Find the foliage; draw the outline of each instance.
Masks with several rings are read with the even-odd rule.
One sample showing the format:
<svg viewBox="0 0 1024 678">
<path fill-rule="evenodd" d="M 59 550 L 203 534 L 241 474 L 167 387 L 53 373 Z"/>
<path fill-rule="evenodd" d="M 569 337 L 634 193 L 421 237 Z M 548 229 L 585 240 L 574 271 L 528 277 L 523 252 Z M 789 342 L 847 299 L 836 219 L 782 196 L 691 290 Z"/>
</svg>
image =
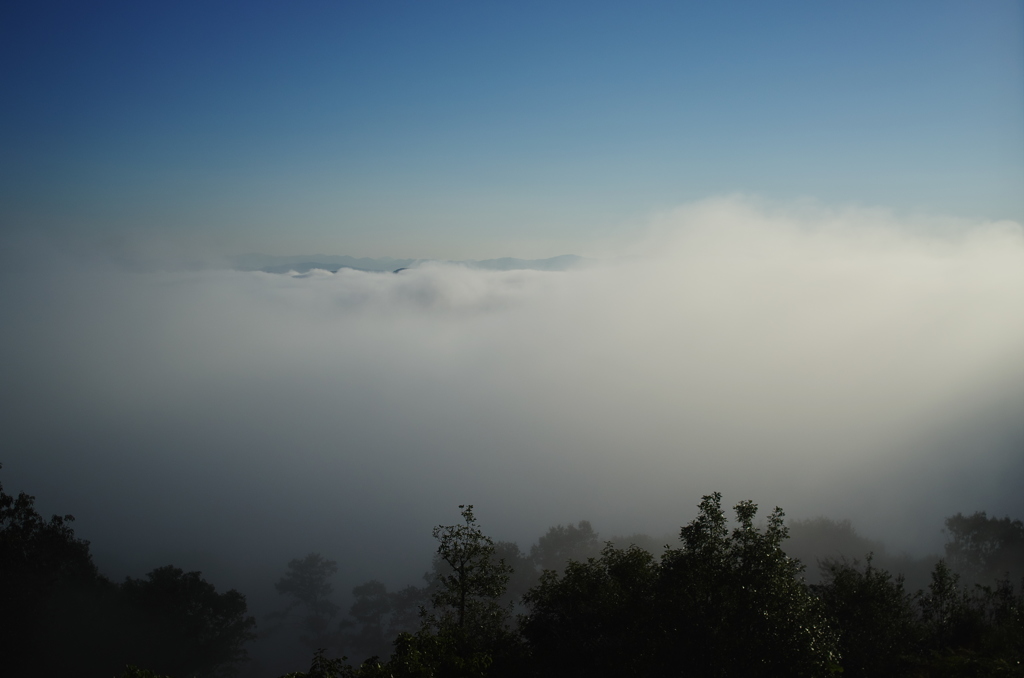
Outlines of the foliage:
<svg viewBox="0 0 1024 678">
<path fill-rule="evenodd" d="M 414 634 L 403 633 L 395 640 L 395 652 L 385 668 L 387 676 L 397 678 L 483 678 L 488 675 L 494 661 L 492 654 L 486 648 L 478 647 L 468 650 L 461 635 L 448 628 L 435 632 L 428 628 L 424 628 Z"/>
<path fill-rule="evenodd" d="M 911 592 L 928 586 L 931 572 L 938 559 L 936 555 L 913 556 L 907 553 L 891 554 L 882 542 L 866 538 L 857 532 L 849 520 L 835 520 L 824 517 L 817 517 L 812 519 L 788 521 L 789 535 L 785 543 L 785 551 L 789 556 L 807 564 L 858 559 L 871 552 L 873 569 L 897 573 L 904 578 L 904 588 Z M 812 584 L 818 584 L 824 572 L 820 567 L 805 573 L 805 580 Z"/>
<path fill-rule="evenodd" d="M 971 608 L 970 599 L 966 591 L 960 587 L 960 577 L 956 572 L 952 571 L 944 560 L 940 560 L 933 571 L 932 580 L 927 594 L 923 595 L 920 600 L 922 620 L 935 647 L 948 647 L 954 644 L 963 645 L 974 635 L 975 625 L 974 612 Z"/>
<path fill-rule="evenodd" d="M 945 520 L 946 531 L 949 538 L 945 546 L 946 558 L 950 567 L 967 581 L 990 585 L 1000 579 L 1017 580 L 1024 576 L 1024 522 L 1006 517 L 999 519 L 987 516 L 986 512 L 977 512 L 967 517 L 959 513 Z"/>
<path fill-rule="evenodd" d="M 334 590 L 329 580 L 337 571 L 337 563 L 324 557 L 318 553 L 310 553 L 301 559 L 292 559 L 288 564 L 288 572 L 274 585 L 278 593 L 293 598 L 292 602 L 284 609 L 272 616 L 284 620 L 296 607 L 303 607 L 306 613 L 299 624 L 303 632 L 303 642 L 312 647 L 318 647 L 327 643 L 330 635 L 330 623 L 340 609 L 330 598 Z"/>
<path fill-rule="evenodd" d="M 1024 579 L 1021 579 L 1018 590 L 1007 580 L 999 581 L 995 587 L 982 587 L 981 591 L 986 602 L 985 619 L 990 630 L 984 643 L 986 651 L 1004 656 L 1021 669 L 1024 675 L 1024 619 Z"/>
<path fill-rule="evenodd" d="M 553 570 L 544 571 L 539 584 L 524 598 L 531 612 L 524 620 L 522 631 L 540 674 L 556 676 L 647 675 L 653 669 L 657 638 L 651 634 L 650 614 L 655 613 L 658 568 L 649 553 L 635 547 L 624 550 L 611 548 L 610 544 L 598 558 L 591 558 L 584 562 L 570 562 L 562 575 Z"/>
<path fill-rule="evenodd" d="M 925 635 L 922 645 L 922 669 L 931 676 L 1024 676 L 1024 580 L 1021 592 L 1016 592 L 1008 580 L 999 581 L 995 587 L 976 585 L 972 592 L 958 586 L 960 578 L 941 560 L 934 573 L 928 595 L 921 597 L 922 619 Z"/>
<path fill-rule="evenodd" d="M 127 665 L 125 671 L 121 674 L 121 678 L 169 678 L 168 676 L 164 676 L 147 669 L 142 668 L 132 665 Z"/>
<path fill-rule="evenodd" d="M 59 628 L 61 620 L 68 616 L 70 592 L 92 587 L 99 577 L 89 551 L 89 542 L 76 538 L 71 524 L 76 518 L 72 515 L 52 515 L 48 521 L 35 508 L 36 498 L 23 492 L 14 497 L 4 493 L 0 483 L 0 610 L 0 650 L 7 675 L 20 675 L 24 672 L 31 672 L 39 656 L 46 656 L 44 644 L 54 629 Z M 47 658 L 47 665 L 52 664 L 53 659 Z"/>
<path fill-rule="evenodd" d="M 508 617 L 508 609 L 499 602 L 509 580 L 511 569 L 503 560 L 495 559 L 494 541 L 485 535 L 476 523 L 472 505 L 460 505 L 463 524 L 434 527 L 433 535 L 439 542 L 436 554 L 445 567 L 439 571 L 436 579 L 437 587 L 431 597 L 433 612 L 427 615 L 428 624 L 443 634 L 451 634 L 462 648 L 487 642 L 504 630 Z"/>
<path fill-rule="evenodd" d="M 214 586 L 203 579 L 200 572 L 187 572 L 172 566 L 165 566 L 151 571 L 145 580 L 127 578 L 122 587 L 123 594 L 135 611 L 136 619 L 130 652 L 145 659 L 146 664 L 163 672 L 178 675 L 217 675 L 230 674 L 238 664 L 248 657 L 243 645 L 254 638 L 255 619 L 246 615 L 247 605 L 243 595 L 233 589 L 218 595 Z"/>
<path fill-rule="evenodd" d="M 520 666 L 521 645 L 509 627 L 509 606 L 502 601 L 512 569 L 498 552 L 525 561 L 516 544 L 504 543 L 496 545 L 477 525 L 472 505 L 461 505 L 462 524 L 436 526 L 432 532 L 438 543 L 432 570 L 425 575 L 428 585 L 425 589 L 411 587 L 392 593 L 379 581 L 372 580 L 352 589 L 355 600 L 349 613 L 354 621 L 342 624 L 346 646 L 361 649 L 379 647 L 390 632 L 401 626 L 411 626 L 410 609 L 416 604 L 421 617 L 418 631 L 398 633 L 390 659 L 382 664 L 375 655 L 354 670 L 360 676 L 463 678 L 482 676 L 508 675 Z M 428 600 L 431 606 L 430 612 L 422 604 Z"/>
<path fill-rule="evenodd" d="M 438 542 L 433 576 L 428 577 L 431 583 L 431 612 L 423 611 L 424 622 L 418 633 L 401 633 L 396 640 L 394 653 L 384 669 L 389 676 L 444 678 L 474 678 L 482 676 L 513 675 L 519 668 L 521 646 L 516 635 L 509 628 L 509 607 L 501 602 L 513 568 L 497 555 L 494 541 L 484 534 L 477 524 L 472 505 L 460 505 L 463 523 L 454 525 L 440 525 L 434 528 L 433 535 Z M 373 675 L 371 669 L 364 665 L 363 670 Z"/>
<path fill-rule="evenodd" d="M 530 556 L 523 553 L 516 542 L 500 541 L 494 544 L 494 552 L 492 558 L 493 563 L 503 562 L 510 568 L 509 577 L 502 603 L 513 608 L 521 601 L 523 595 L 538 582 L 539 574 Z"/>
<path fill-rule="evenodd" d="M 654 536 L 643 533 L 634 533 L 627 535 L 620 535 L 614 536 L 608 541 L 616 548 L 626 549 L 631 546 L 635 546 L 644 550 L 650 553 L 658 559 L 669 547 L 669 542 L 675 541 L 676 533 L 674 532 L 660 536 Z M 593 555 L 599 555 L 595 553 Z"/>
<path fill-rule="evenodd" d="M 735 522 L 728 521 L 718 493 L 703 497 L 696 517 L 679 531 L 680 545 L 666 548 L 658 558 L 640 547 L 617 548 L 610 542 L 597 553 L 597 535 L 587 521 L 551 528 L 526 555 L 513 542 L 495 542 L 478 527 L 472 506 L 460 506 L 462 523 L 434 527 L 438 546 L 426 587 L 411 586 L 392 592 L 375 579 L 354 588 L 350 620 L 335 631 L 329 627 L 338 612 L 330 582 L 338 564 L 315 553 L 291 561 L 275 588 L 292 599 L 282 616 L 299 607 L 306 613 L 300 624 L 310 645 L 341 641 L 366 655 L 391 655 L 386 662 L 372 656 L 356 668 L 317 649 L 309 669 L 284 678 L 502 678 L 506 676 L 822 676 L 840 672 L 852 676 L 1024 676 L 1024 579 L 1019 590 L 1004 574 L 1023 569 L 1024 525 L 1018 520 L 958 515 L 947 518 L 947 559 L 936 562 L 926 590 L 908 594 L 902 575 L 893 577 L 869 553 L 865 565 L 840 559 L 823 560 L 821 584 L 806 586 L 802 565 L 782 551 L 789 534 L 778 507 L 757 525 L 757 506 L 746 500 L 735 505 Z M 117 586 L 100 575 L 93 564 L 87 542 L 74 536 L 72 515 L 41 517 L 31 495 L 10 496 L 0 487 L 0 654 L 4 676 L 69 675 L 109 677 L 123 668 L 122 678 L 228 675 L 239 667 L 255 624 L 240 592 L 220 593 L 197 573 L 166 566 Z M 850 543 L 865 543 L 846 522 L 818 520 L 807 524 Z M 512 629 L 511 610 L 522 592 L 526 612 Z"/>
<path fill-rule="evenodd" d="M 812 563 L 833 561 L 844 558 L 849 559 L 862 557 L 865 553 L 872 553 L 876 566 L 886 561 L 888 555 L 883 544 L 860 535 L 849 520 L 835 520 L 821 516 L 810 519 L 787 521 L 789 533 L 784 548 L 787 555 L 808 564 Z M 815 576 L 816 572 L 807 572 L 807 580 L 817 583 Z"/>
<path fill-rule="evenodd" d="M 912 666 L 920 634 L 913 596 L 905 591 L 902 577 L 893 578 L 887 571 L 874 568 L 873 558 L 870 553 L 862 570 L 857 561 L 831 560 L 821 563 L 825 582 L 812 588 L 827 608 L 839 633 L 839 647 L 845 676 L 905 676 Z"/>
<path fill-rule="evenodd" d="M 4 676 L 74 675 L 110 678 L 128 663 L 153 667 L 164 673 L 193 676 L 228 674 L 245 658 L 244 644 L 253 637 L 254 620 L 246 615 L 245 598 L 234 590 L 221 595 L 196 572 L 186 574 L 170 566 L 152 571 L 146 581 L 128 579 L 120 586 L 99 575 L 89 552 L 89 543 L 75 537 L 70 514 L 45 519 L 34 509 L 34 497 L 21 492 L 16 498 L 5 493 L 0 485 L 0 611 L 0 654 Z M 129 665 L 125 675 L 142 677 L 156 674 Z"/>
<path fill-rule="evenodd" d="M 308 671 L 304 672 L 294 672 L 286 674 L 280 678 L 353 678 L 359 674 L 355 669 L 346 663 L 346 657 L 331 659 L 326 657 L 324 648 L 319 648 L 315 653 Z"/>
<path fill-rule="evenodd" d="M 31 575 L 35 585 L 45 587 L 62 578 L 89 579 L 97 575 L 89 553 L 89 542 L 76 538 L 71 524 L 75 519 L 73 515 L 53 515 L 47 522 L 34 508 L 35 497 L 22 492 L 16 497 L 4 493 L 0 483 L 0 566 L 5 574 Z M 22 586 L 29 582 L 22 581 Z"/>
<path fill-rule="evenodd" d="M 542 570 L 551 570 L 562 571 L 570 561 L 583 562 L 601 552 L 602 546 L 597 534 L 593 529 L 589 521 L 584 520 L 575 525 L 557 525 L 550 528 L 546 534 L 539 538 L 537 543 L 531 548 L 530 557 L 536 566 Z"/>
<path fill-rule="evenodd" d="M 385 585 L 377 580 L 372 580 L 354 588 L 352 592 L 354 601 L 350 609 L 350 614 L 354 621 L 342 621 L 345 648 L 355 648 L 355 652 L 363 656 L 381 655 L 387 653 L 395 634 L 390 633 L 389 620 L 393 607 L 393 594 L 389 594 Z"/>
<path fill-rule="evenodd" d="M 739 525 L 730 532 L 722 506 L 720 493 L 704 497 L 697 518 L 681 530 L 682 547 L 667 550 L 659 562 L 641 548 L 616 549 L 609 545 L 598 558 L 569 565 L 561 577 L 550 571 L 526 598 L 532 612 L 522 626 L 541 676 L 665 676 L 669 675 L 724 676 L 822 675 L 835 667 L 837 641 L 819 601 L 811 595 L 799 577 L 803 567 L 783 554 L 781 544 L 787 534 L 778 508 L 769 517 L 764 532 L 753 526 L 757 506 L 744 501 L 734 507 Z"/>
<path fill-rule="evenodd" d="M 429 602 L 429 594 L 425 588 L 410 586 L 390 593 L 384 584 L 376 580 L 372 580 L 353 588 L 354 601 L 349 612 L 351 619 L 341 622 L 341 642 L 349 654 L 359 657 L 368 657 L 372 660 L 390 654 L 394 639 L 401 633 L 415 632 L 423 622 L 421 612 L 425 604 Z"/>
<path fill-rule="evenodd" d="M 662 559 L 658 602 L 666 610 L 660 622 L 676 645 L 688 648 L 686 663 L 696 675 L 792 676 L 821 675 L 832 669 L 838 660 L 836 636 L 819 601 L 812 595 L 802 580 L 803 565 L 787 556 L 781 547 L 788 534 L 782 510 L 776 507 L 768 517 L 763 531 L 753 525 L 758 505 L 746 500 L 733 507 L 738 524 L 730 533 L 719 493 L 703 497 L 697 518 L 680 530 L 681 548 L 668 550 Z M 679 659 L 673 657 L 668 665 L 679 667 Z"/>
<path fill-rule="evenodd" d="M 422 636 L 421 626 L 425 618 L 433 630 L 429 633 L 438 632 L 437 624 L 445 614 L 452 616 L 451 606 L 445 605 L 441 613 L 428 614 L 426 607 L 433 606 L 439 595 L 444 596 L 444 582 L 454 575 L 455 569 L 436 552 L 431 571 L 425 573 L 426 587 L 409 586 L 390 593 L 384 584 L 373 579 L 352 589 L 354 600 L 349 612 L 351 619 L 342 622 L 342 642 L 347 654 L 374 659 L 389 654 L 395 638 L 404 633 L 414 636 Z M 491 573 L 504 571 L 508 577 L 503 593 L 492 599 L 478 600 L 470 606 L 479 607 L 483 602 L 491 609 L 492 622 L 500 620 L 502 626 L 508 626 L 512 610 L 521 609 L 522 596 L 538 582 L 538 574 L 530 558 L 513 542 L 494 542 L 488 560 Z M 500 636 L 505 632 L 492 623 L 489 631 Z"/>
</svg>

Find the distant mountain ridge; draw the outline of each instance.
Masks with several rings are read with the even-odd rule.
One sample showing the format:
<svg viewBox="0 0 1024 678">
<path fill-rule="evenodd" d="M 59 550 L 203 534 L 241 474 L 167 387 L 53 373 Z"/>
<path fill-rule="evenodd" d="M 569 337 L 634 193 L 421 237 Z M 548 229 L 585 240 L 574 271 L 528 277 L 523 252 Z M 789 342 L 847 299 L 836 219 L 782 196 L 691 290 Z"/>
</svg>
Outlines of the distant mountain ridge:
<svg viewBox="0 0 1024 678">
<path fill-rule="evenodd" d="M 427 262 L 443 260 L 351 257 L 342 255 L 270 255 L 248 254 L 231 257 L 229 261 L 235 269 L 246 271 L 262 271 L 272 273 L 287 273 L 291 271 L 305 273 L 313 269 L 336 271 L 343 268 L 365 271 L 393 271 L 404 268 L 414 268 Z M 518 270 L 562 271 L 580 267 L 593 261 L 586 258 L 570 254 L 541 259 L 523 259 L 507 257 L 497 259 L 445 261 L 444 262 L 478 269 L 507 271 Z"/>
</svg>

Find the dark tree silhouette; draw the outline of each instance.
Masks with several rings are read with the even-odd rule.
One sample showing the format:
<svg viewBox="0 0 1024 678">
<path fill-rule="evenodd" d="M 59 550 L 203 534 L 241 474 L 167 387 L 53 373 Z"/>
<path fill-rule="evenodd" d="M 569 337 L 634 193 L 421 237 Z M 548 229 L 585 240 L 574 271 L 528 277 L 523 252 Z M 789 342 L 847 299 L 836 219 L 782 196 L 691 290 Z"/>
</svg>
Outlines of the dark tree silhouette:
<svg viewBox="0 0 1024 678">
<path fill-rule="evenodd" d="M 665 548 L 658 558 L 635 544 L 622 550 L 609 541 L 599 555 L 581 560 L 569 559 L 563 573 L 549 568 L 525 597 L 526 610 L 516 631 L 508 627 L 508 608 L 500 596 L 508 575 L 508 559 L 526 560 L 514 543 L 495 543 L 478 528 L 471 506 L 461 506 L 464 523 L 434 528 L 439 544 L 426 588 L 409 587 L 413 601 L 429 594 L 432 608 L 417 633 L 399 633 L 388 661 L 369 661 L 356 668 L 318 653 L 309 673 L 289 676 L 346 676 L 368 678 L 616 677 L 831 676 L 1021 676 L 1024 657 L 1024 595 L 1004 579 L 993 586 L 965 587 L 943 560 L 936 564 L 928 590 L 908 595 L 901 575 L 894 578 L 868 555 L 866 565 L 835 559 L 822 561 L 823 583 L 808 587 L 803 578 L 804 567 L 782 550 L 789 533 L 778 508 L 756 525 L 757 505 L 745 500 L 734 507 L 735 521 L 728 521 L 718 493 L 703 497 L 696 518 L 680 530 L 680 546 Z M 374 580 L 356 588 L 352 616 L 382 642 L 386 620 L 396 618 L 399 596 Z M 545 535 L 544 547 L 562 542 L 588 543 L 596 534 L 582 523 L 572 530 L 557 525 Z M 848 542 L 868 543 L 858 537 L 847 522 L 820 520 L 810 525 Z"/>
<path fill-rule="evenodd" d="M 352 619 L 341 622 L 343 645 L 347 654 L 358 658 L 379 657 L 389 653 L 392 641 L 399 631 L 413 631 L 418 624 L 402 629 L 393 629 L 391 623 L 395 606 L 395 594 L 388 592 L 384 584 L 376 580 L 372 580 L 353 588 L 354 601 L 349 612 Z"/>
<path fill-rule="evenodd" d="M 216 676 L 231 675 L 248 656 L 243 646 L 254 637 L 255 619 L 247 614 L 246 598 L 234 589 L 218 595 L 214 586 L 203 579 L 200 572 L 186 572 L 171 565 L 152 570 L 144 579 L 127 578 L 122 587 L 123 594 L 135 612 L 136 625 L 129 650 L 138 664 L 157 671 L 174 675 Z"/>
<path fill-rule="evenodd" d="M 63 675 L 111 677 L 129 663 L 177 675 L 209 676 L 230 674 L 245 657 L 244 644 L 253 637 L 254 620 L 246 615 L 246 599 L 235 590 L 220 594 L 196 572 L 186 573 L 170 566 L 152 571 L 146 580 L 127 579 L 120 587 L 98 574 L 89 552 L 89 543 L 74 536 L 72 515 L 54 516 L 47 521 L 34 509 L 34 497 L 21 492 L 16 498 L 5 493 L 0 485 L 0 671 L 5 677 Z"/>
<path fill-rule="evenodd" d="M 18 676 L 38 668 L 32 665 L 47 656 L 46 644 L 56 621 L 63 616 L 72 591 L 90 587 L 99 577 L 92 561 L 87 541 L 76 538 L 71 523 L 75 520 L 72 515 L 54 515 L 47 521 L 35 509 L 35 497 L 22 492 L 16 497 L 5 493 L 0 484 L 0 612 L 0 662 L 6 675 Z"/>
<path fill-rule="evenodd" d="M 482 631 L 504 627 L 509 611 L 498 602 L 509 580 L 511 569 L 502 559 L 495 559 L 494 541 L 485 535 L 476 523 L 472 505 L 460 505 L 463 524 L 434 527 L 433 535 L 438 541 L 437 556 L 444 566 L 437 575 L 437 590 L 430 596 L 434 611 L 428 618 L 439 630 L 449 630 L 466 639 Z"/>
<path fill-rule="evenodd" d="M 659 562 L 637 546 L 622 551 L 609 545 L 599 557 L 583 563 L 570 563 L 563 576 L 549 570 L 526 600 L 532 610 L 523 627 L 538 673 L 545 676 L 817 676 L 837 667 L 836 639 L 820 602 L 808 590 L 801 579 L 802 565 L 786 556 L 780 547 L 787 534 L 779 508 L 769 515 L 764 531 L 755 527 L 756 504 L 741 501 L 735 508 L 738 525 L 730 531 L 718 493 L 704 497 L 697 518 L 681 530 L 682 547 L 667 550 Z"/>
<path fill-rule="evenodd" d="M 424 623 L 416 634 L 403 633 L 395 640 L 395 650 L 382 675 L 410 677 L 415 676 L 449 676 L 453 678 L 475 676 L 521 675 L 521 646 L 515 633 L 509 627 L 510 608 L 501 602 L 511 571 L 510 566 L 495 556 L 495 544 L 477 525 L 472 505 L 460 505 L 463 523 L 454 525 L 440 525 L 434 528 L 433 535 L 438 541 L 433 575 L 429 576 L 432 610 L 424 615 Z"/>
<path fill-rule="evenodd" d="M 650 615 L 657 613 L 656 596 L 658 569 L 651 555 L 640 548 L 616 549 L 609 545 L 599 557 L 584 562 L 570 561 L 562 574 L 550 569 L 542 573 L 540 583 L 525 596 L 529 613 L 522 626 L 537 674 L 543 676 L 639 676 L 655 670 L 658 634 L 652 634 L 653 627 Z"/>
<path fill-rule="evenodd" d="M 540 570 L 551 570 L 562 571 L 570 561 L 584 562 L 588 558 L 600 554 L 602 545 L 590 522 L 583 520 L 574 525 L 558 525 L 551 527 L 545 535 L 539 538 L 537 543 L 531 549 L 530 557 Z"/>
<path fill-rule="evenodd" d="M 275 585 L 276 592 L 294 599 L 285 609 L 273 616 L 283 619 L 287 617 L 291 611 L 299 607 L 304 608 L 305 614 L 300 624 L 304 633 L 303 641 L 313 649 L 332 643 L 330 624 L 340 609 L 330 598 L 333 588 L 329 580 L 337 571 L 337 563 L 324 557 L 318 553 L 311 553 L 301 559 L 293 559 L 288 564 L 288 571 Z"/>
<path fill-rule="evenodd" d="M 507 607 L 514 607 L 519 604 L 524 594 L 538 582 L 539 574 L 530 557 L 522 552 L 516 542 L 500 541 L 494 544 L 494 554 L 491 559 L 496 563 L 503 562 L 510 568 L 509 577 L 502 602 Z"/>
<path fill-rule="evenodd" d="M 839 633 L 839 647 L 845 676 L 852 678 L 877 676 L 881 677 L 907 675 L 914 665 L 916 649 L 921 634 L 914 602 L 915 597 L 905 591 L 902 576 L 893 577 L 887 571 L 874 568 L 870 553 L 863 568 L 857 561 L 829 560 L 822 563 L 823 583 L 812 587 L 830 613 Z"/>
<path fill-rule="evenodd" d="M 1024 522 L 1006 517 L 999 519 L 987 516 L 986 512 L 977 512 L 967 517 L 959 513 L 946 519 L 945 524 L 948 540 L 945 546 L 946 558 L 950 567 L 968 582 L 990 585 L 1001 579 L 1019 581 L 1024 575 Z"/>
</svg>

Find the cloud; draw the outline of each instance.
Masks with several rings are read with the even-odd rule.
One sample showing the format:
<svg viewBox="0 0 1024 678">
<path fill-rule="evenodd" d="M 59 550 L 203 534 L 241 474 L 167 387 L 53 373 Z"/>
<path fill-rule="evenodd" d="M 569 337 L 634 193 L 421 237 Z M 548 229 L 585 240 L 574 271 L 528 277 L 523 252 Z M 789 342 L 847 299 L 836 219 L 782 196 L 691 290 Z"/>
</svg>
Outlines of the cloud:
<svg viewBox="0 0 1024 678">
<path fill-rule="evenodd" d="M 145 270 L 59 254 L 7 254 L 2 295 L 6 330 L 0 343 L 11 369 L 2 384 L 5 477 L 38 495 L 45 510 L 76 512 L 101 561 L 115 568 L 168 561 L 232 574 L 317 549 L 338 557 L 352 576 L 414 568 L 405 555 L 416 548 L 429 554 L 429 527 L 455 518 L 455 505 L 471 501 L 495 536 L 529 541 L 550 524 L 589 517 L 603 533 L 669 530 L 688 521 L 701 494 L 722 489 L 728 502 L 746 498 L 786 508 L 790 515 L 849 517 L 863 530 L 914 548 L 935 548 L 942 517 L 957 511 L 1021 512 L 1024 448 L 1024 238 L 1020 224 L 896 217 L 878 209 L 827 210 L 810 204 L 767 205 L 736 197 L 702 201 L 655 217 L 647 237 L 618 259 L 568 272 L 478 270 L 436 263 L 396 274 L 317 270 L 305 276 L 226 270 Z"/>
</svg>

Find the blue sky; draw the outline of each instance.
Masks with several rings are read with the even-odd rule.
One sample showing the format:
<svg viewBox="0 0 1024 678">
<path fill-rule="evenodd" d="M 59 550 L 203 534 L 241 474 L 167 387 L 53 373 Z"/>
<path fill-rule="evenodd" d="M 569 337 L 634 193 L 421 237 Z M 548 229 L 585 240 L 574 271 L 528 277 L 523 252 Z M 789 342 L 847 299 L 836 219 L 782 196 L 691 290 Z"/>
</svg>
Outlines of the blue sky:
<svg viewBox="0 0 1024 678">
<path fill-rule="evenodd" d="M 863 534 L 916 554 L 941 550 L 941 519 L 956 512 L 1024 516 L 1024 355 L 1024 2 L 671 2 L 469 1 L 53 3 L 0 3 L 0 353 L 0 448 L 4 486 L 38 495 L 43 514 L 74 512 L 104 574 L 135 577 L 169 562 L 259 597 L 293 556 L 318 550 L 344 564 L 337 591 L 374 576 L 403 587 L 429 567 L 430 528 L 476 502 L 496 538 L 528 543 L 552 524 L 591 520 L 603 535 L 675 531 L 708 491 L 784 507 L 792 518 L 849 518 Z M 579 254 L 608 260 L 566 272 L 484 270 L 432 262 L 393 275 L 346 270 L 295 275 L 230 270 L 218 255 L 248 252 L 454 259 Z"/>
<path fill-rule="evenodd" d="M 0 223 L 7 231 L 51 232 L 89 239 L 134 238 L 189 243 L 226 252 L 311 253 L 444 258 L 590 254 L 633 233 L 658 211 L 710 196 L 741 193 L 782 201 L 810 198 L 828 205 L 883 206 L 894 210 L 1024 222 L 1024 3 L 1020 2 L 460 2 L 8 3 L 0 13 L 0 86 L 5 93 L 0 115 Z"/>
</svg>

